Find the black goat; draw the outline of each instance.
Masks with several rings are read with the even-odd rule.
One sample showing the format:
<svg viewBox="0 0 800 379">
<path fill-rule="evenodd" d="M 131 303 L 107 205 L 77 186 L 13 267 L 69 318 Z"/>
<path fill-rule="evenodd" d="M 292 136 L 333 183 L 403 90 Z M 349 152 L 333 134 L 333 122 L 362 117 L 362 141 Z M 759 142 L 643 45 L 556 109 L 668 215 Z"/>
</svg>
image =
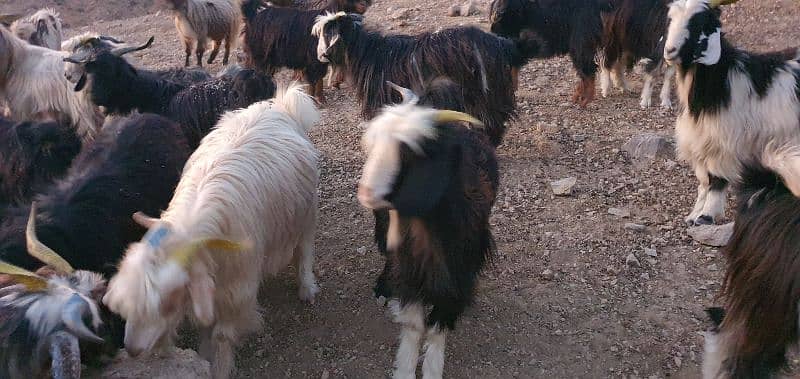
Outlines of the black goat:
<svg viewBox="0 0 800 379">
<path fill-rule="evenodd" d="M 462 122 L 481 123 L 467 114 L 430 108 L 438 104 L 453 108 L 463 108 L 460 87 L 451 82 L 435 83 L 418 106 L 412 96 L 404 95 L 404 104 L 388 107 L 370 123 L 363 140 L 368 156 L 357 195 L 362 205 L 376 211 L 376 241 L 386 257 L 386 265 L 375 286 L 376 297 L 397 298 L 396 321 L 402 324 L 401 340 L 395 363 L 395 378 L 414 377 L 421 340 L 427 329 L 426 351 L 423 367 L 424 378 L 442 378 L 446 330 L 454 330 L 457 319 L 471 302 L 478 277 L 487 260 L 494 254 L 495 247 L 489 227 L 489 218 L 499 184 L 499 174 L 494 148 L 484 130 L 467 127 Z"/>
<path fill-rule="evenodd" d="M 251 70 L 243 70 L 232 76 L 225 76 L 186 86 L 164 79 L 152 72 L 135 68 L 119 56 L 106 52 L 77 62 L 85 65 L 86 74 L 91 76 L 91 98 L 97 105 L 105 107 L 107 114 L 124 115 L 134 110 L 162 115 L 180 123 L 192 149 L 196 148 L 202 139 L 213 127 L 224 112 L 245 107 L 257 101 L 265 100 L 275 95 L 276 86 L 270 77 Z"/>
<path fill-rule="evenodd" d="M 65 175 L 73 160 L 78 154 L 81 148 L 81 142 L 74 129 L 67 124 L 56 122 L 24 122 L 16 123 L 0 117 L 0 166 L 0 206 L 28 203 L 33 195 L 45 189 L 55 180 Z"/>
<path fill-rule="evenodd" d="M 644 74 L 645 80 L 642 92 L 640 106 L 647 109 L 651 104 L 653 81 L 655 72 L 664 66 L 663 54 L 669 21 L 668 14 L 670 0 L 615 0 L 613 11 L 603 15 L 604 28 L 602 45 L 603 55 L 601 71 L 601 90 L 604 97 L 609 95 L 613 77 L 616 86 L 624 91 L 629 90 L 623 73 L 641 59 L 645 59 Z M 664 75 L 664 83 L 661 93 L 661 106 L 667 109 L 672 108 L 670 79 L 674 74 L 674 68 L 670 67 Z"/>
<path fill-rule="evenodd" d="M 545 42 L 543 47 L 525 58 L 547 58 L 560 55 L 569 55 L 580 79 L 572 100 L 584 107 L 593 100 L 595 95 L 595 79 L 597 68 L 595 57 L 601 42 L 603 27 L 601 17 L 603 11 L 611 11 L 613 7 L 613 0 L 492 0 L 490 11 L 491 32 L 517 40 L 533 39 L 539 42 Z"/>
<path fill-rule="evenodd" d="M 800 167 L 795 167 L 793 174 L 782 179 L 774 170 L 749 163 L 743 170 L 742 182 L 738 187 L 737 195 L 738 205 L 733 235 L 723 251 L 729 263 L 724 279 L 722 293 L 724 309 L 712 309 L 708 311 L 716 327 L 706 334 L 703 378 L 778 378 L 787 365 L 786 353 L 789 348 L 796 345 L 800 336 L 798 329 L 798 302 L 800 298 L 800 264 L 798 257 L 800 242 L 800 199 L 788 189 L 792 182 L 796 186 Z"/>
<path fill-rule="evenodd" d="M 474 27 L 460 27 L 416 35 L 382 35 L 378 32 L 366 30 L 361 26 L 361 18 L 356 15 L 347 15 L 341 12 L 320 17 L 314 27 L 314 34 L 320 36 L 317 53 L 320 60 L 343 66 L 356 89 L 358 98 L 362 103 L 362 115 L 366 118 L 372 118 L 382 106 L 393 103 L 396 99 L 384 84 L 387 80 L 408 87 L 416 87 L 439 76 L 448 77 L 461 86 L 466 110 L 486 124 L 486 129 L 494 145 L 499 145 L 505 132 L 505 122 L 515 115 L 515 71 L 526 63 L 514 42 L 482 31 Z M 535 45 L 527 49 L 537 50 Z"/>
<path fill-rule="evenodd" d="M 342 11 L 348 13 L 353 13 L 364 14 L 372 4 L 373 0 L 277 0 L 269 2 L 273 4 L 273 5 L 283 7 L 291 7 L 303 10 L 324 10 L 332 12 Z"/>
</svg>

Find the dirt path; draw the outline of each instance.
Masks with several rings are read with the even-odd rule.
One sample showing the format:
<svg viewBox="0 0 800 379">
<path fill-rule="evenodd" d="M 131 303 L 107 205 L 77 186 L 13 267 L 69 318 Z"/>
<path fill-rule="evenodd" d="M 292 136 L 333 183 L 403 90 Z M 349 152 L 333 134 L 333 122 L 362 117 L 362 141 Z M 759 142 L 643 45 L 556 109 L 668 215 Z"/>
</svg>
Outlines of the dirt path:
<svg viewBox="0 0 800 379">
<path fill-rule="evenodd" d="M 631 136 L 646 132 L 672 137 L 675 112 L 638 109 L 639 76 L 632 80 L 637 93 L 600 99 L 583 111 L 568 103 L 576 76 L 565 58 L 531 63 L 523 72 L 518 99 L 521 117 L 511 124 L 504 145 L 499 149 L 502 183 L 492 222 L 499 252 L 481 283 L 475 305 L 468 311 L 447 343 L 446 376 L 452 378 L 505 378 L 698 377 L 705 320 L 703 309 L 713 304 L 724 263 L 716 249 L 702 247 L 688 238 L 682 220 L 693 200 L 696 183 L 687 167 L 661 159 L 644 169 L 636 169 L 620 148 Z M 317 240 L 318 272 L 323 291 L 313 307 L 298 302 L 293 277 L 288 272 L 266 283 L 261 299 L 265 310 L 264 331 L 245 340 L 238 352 L 238 377 L 318 377 L 380 378 L 389 374 L 399 329 L 372 299 L 371 286 L 383 264 L 371 241 L 371 216 L 359 206 L 354 195 L 363 157 L 359 147 L 361 128 L 353 92 L 348 89 L 340 91 L 326 90 L 330 106 L 323 110 L 323 121 L 312 134 L 322 154 L 321 221 Z M 747 0 L 726 8 L 724 26 L 736 44 L 759 51 L 800 45 L 800 29 L 796 28 L 800 3 L 790 0 Z M 488 0 L 479 1 L 483 15 L 461 18 L 445 18 L 449 0 L 380 0 L 367 14 L 367 24 L 406 33 L 464 23 L 487 27 Z M 83 28 L 142 42 L 151 35 L 158 37 L 154 47 L 138 55 L 139 63 L 153 68 L 181 65 L 183 55 L 170 17 L 164 13 L 131 19 L 96 23 Z M 568 176 L 579 178 L 574 196 L 553 197 L 547 183 Z M 609 207 L 629 209 L 632 215 L 624 219 L 607 213 Z M 622 227 L 628 221 L 648 226 L 644 232 L 631 232 Z M 642 264 L 631 268 L 624 260 L 632 252 Z M 391 19 L 398 9 L 410 9 L 407 18 Z M 655 248 L 657 257 L 645 255 L 644 248 Z M 554 277 L 540 275 L 550 269 Z"/>
</svg>

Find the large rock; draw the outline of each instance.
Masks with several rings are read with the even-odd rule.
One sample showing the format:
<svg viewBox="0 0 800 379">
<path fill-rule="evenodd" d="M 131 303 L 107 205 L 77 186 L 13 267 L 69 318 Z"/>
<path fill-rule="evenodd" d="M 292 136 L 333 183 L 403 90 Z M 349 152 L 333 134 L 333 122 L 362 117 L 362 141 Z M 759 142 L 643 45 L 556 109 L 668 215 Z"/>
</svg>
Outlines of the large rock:
<svg viewBox="0 0 800 379">
<path fill-rule="evenodd" d="M 111 363 L 98 373 L 87 373 L 86 378 L 136 379 L 140 378 L 157 379 L 211 379 L 209 362 L 203 359 L 193 350 L 175 349 L 168 353 L 161 355 L 154 355 L 132 359 L 124 351 L 120 351 Z"/>
<path fill-rule="evenodd" d="M 622 150 L 628 153 L 634 165 L 639 168 L 645 167 L 652 163 L 657 158 L 668 158 L 674 156 L 674 147 L 666 138 L 656 134 L 650 133 L 645 133 L 634 136 L 622 146 Z"/>
<path fill-rule="evenodd" d="M 722 247 L 726 245 L 732 235 L 734 222 L 723 225 L 703 225 L 689 228 L 687 232 L 690 237 L 701 244 L 714 247 Z"/>
</svg>

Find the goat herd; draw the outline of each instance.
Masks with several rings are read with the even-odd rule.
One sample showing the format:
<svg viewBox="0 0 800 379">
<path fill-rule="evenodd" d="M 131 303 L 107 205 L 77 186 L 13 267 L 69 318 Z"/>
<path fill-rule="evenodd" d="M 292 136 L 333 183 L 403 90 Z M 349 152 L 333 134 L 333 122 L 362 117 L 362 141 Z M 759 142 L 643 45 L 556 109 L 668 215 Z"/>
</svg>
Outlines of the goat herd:
<svg viewBox="0 0 800 379">
<path fill-rule="evenodd" d="M 6 115 L 0 119 L 0 270 L 0 378 L 24 378 L 50 374 L 55 378 L 79 378 L 82 360 L 97 352 L 96 345 L 124 346 L 132 357 L 170 346 L 185 318 L 196 325 L 200 337 L 199 354 L 210 362 L 215 379 L 232 375 L 236 342 L 262 325 L 256 296 L 262 280 L 294 262 L 301 300 L 312 301 L 319 290 L 313 268 L 318 208 L 319 156 L 307 133 L 320 118 L 314 100 L 323 104 L 322 81 L 330 65 L 333 84 L 350 79 L 368 124 L 362 140 L 366 158 L 356 198 L 375 215 L 375 241 L 386 262 L 374 288 L 375 297 L 390 303 L 402 328 L 393 377 L 415 378 L 421 344 L 424 340 L 423 378 L 442 378 L 446 335 L 471 301 L 479 273 L 495 249 L 488 222 L 500 181 L 495 152 L 514 113 L 518 71 L 530 60 L 569 54 L 580 78 L 573 100 L 582 106 L 594 100 L 597 52 L 601 52 L 601 90 L 605 97 L 613 84 L 625 88 L 625 69 L 643 58 L 647 63 L 641 107 L 650 107 L 654 73 L 663 66 L 667 71 L 660 105 L 671 108 L 670 78 L 676 78 L 681 111 L 676 124 L 679 156 L 692 164 L 699 182 L 697 201 L 686 221 L 691 224 L 712 224 L 723 215 L 728 182 L 736 184 L 738 205 L 734 235 L 724 252 L 730 263 L 723 282 L 724 308 L 708 311 L 717 326 L 705 336 L 704 378 L 764 378 L 778 376 L 786 366 L 786 349 L 797 342 L 800 293 L 800 70 L 798 49 L 757 55 L 734 48 L 723 36 L 719 7 L 732 0 L 494 0 L 490 8 L 491 34 L 474 27 L 459 27 L 415 35 L 387 35 L 362 25 L 370 0 L 280 1 L 263 5 L 260 0 L 170 0 L 189 66 L 193 49 L 201 66 L 208 39 L 214 43 L 207 63 L 213 62 L 223 44 L 225 69 L 213 78 L 200 67 L 154 71 L 139 67 L 125 55 L 151 46 L 153 38 L 140 46 L 90 32 L 62 42 L 60 16 L 49 8 L 0 28 L 0 93 Z M 311 98 L 296 84 L 276 85 L 271 76 L 280 68 L 290 68 L 309 83 Z M 241 25 L 244 60 L 227 66 L 231 50 L 238 44 Z"/>
</svg>

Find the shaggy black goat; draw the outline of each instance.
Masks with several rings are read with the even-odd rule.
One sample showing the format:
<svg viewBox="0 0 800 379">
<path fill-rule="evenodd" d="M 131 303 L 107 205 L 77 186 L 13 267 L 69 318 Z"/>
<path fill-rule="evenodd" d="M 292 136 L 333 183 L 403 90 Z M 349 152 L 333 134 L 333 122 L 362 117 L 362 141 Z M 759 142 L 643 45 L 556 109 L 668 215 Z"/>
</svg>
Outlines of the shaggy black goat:
<svg viewBox="0 0 800 379">
<path fill-rule="evenodd" d="M 119 56 L 106 52 L 102 52 L 85 60 L 74 60 L 85 65 L 86 74 L 90 76 L 90 91 L 92 100 L 98 105 L 103 106 L 108 114 L 125 115 L 134 110 L 162 115 L 179 123 L 182 127 L 191 147 L 196 148 L 202 139 L 213 127 L 224 112 L 245 107 L 257 101 L 264 100 L 274 96 L 276 87 L 271 77 L 249 70 L 243 70 L 232 76 L 225 76 L 194 84 L 188 87 L 162 78 L 152 72 L 135 68 Z"/>
<path fill-rule="evenodd" d="M 569 55 L 581 81 L 577 87 L 572 100 L 584 107 L 593 100 L 595 95 L 595 78 L 597 67 L 595 56 L 601 43 L 603 30 L 601 16 L 603 11 L 613 10 L 613 0 L 494 0 L 491 5 L 490 12 L 491 31 L 500 35 L 515 39 L 528 39 L 532 38 L 538 42 L 544 41 L 544 47 L 536 51 L 536 55 L 528 55 L 527 58 L 547 58 L 559 55 Z"/>
<path fill-rule="evenodd" d="M 651 104 L 653 81 L 655 72 L 664 66 L 663 53 L 669 20 L 668 13 L 670 0 L 616 0 L 613 12 L 603 15 L 604 30 L 603 35 L 603 55 L 600 78 L 603 98 L 609 95 L 613 78 L 615 86 L 625 91 L 629 90 L 624 75 L 626 69 L 630 69 L 636 62 L 643 59 L 647 62 L 644 67 L 645 80 L 640 103 L 641 108 L 648 108 Z M 671 108 L 671 78 L 674 74 L 674 68 L 670 67 L 664 75 L 664 83 L 661 93 L 661 107 L 667 109 Z"/>
<path fill-rule="evenodd" d="M 442 378 L 446 330 L 454 330 L 457 319 L 471 302 L 478 276 L 485 263 L 494 253 L 495 247 L 489 227 L 489 218 L 499 184 L 499 175 L 494 148 L 484 130 L 468 127 L 462 122 L 481 123 L 467 114 L 428 108 L 439 103 L 448 107 L 459 108 L 461 88 L 452 83 L 437 83 L 421 102 L 426 106 L 418 106 L 412 96 L 405 95 L 403 104 L 388 107 L 370 123 L 362 141 L 368 154 L 358 192 L 359 202 L 377 213 L 376 240 L 386 256 L 385 267 L 375 286 L 376 297 L 397 298 L 396 321 L 402 325 L 401 339 L 395 362 L 395 378 L 412 378 L 415 374 L 422 337 L 427 331 L 423 378 Z"/>
<path fill-rule="evenodd" d="M 733 235 L 723 251 L 729 263 L 723 284 L 724 311 L 717 309 L 709 312 L 717 327 L 706 333 L 703 377 L 707 379 L 726 378 L 778 378 L 787 364 L 786 354 L 789 348 L 796 345 L 800 336 L 798 329 L 798 303 L 800 299 L 800 264 L 798 258 L 800 251 L 800 197 L 790 191 L 790 186 L 797 187 L 800 167 L 794 167 L 794 173 L 782 178 L 772 169 L 759 165 L 747 164 L 737 194 L 738 206 Z"/>
<path fill-rule="evenodd" d="M 462 87 L 466 111 L 484 122 L 492 143 L 497 146 L 501 141 L 505 131 L 505 122 L 514 116 L 515 108 L 514 79 L 515 71 L 525 63 L 516 45 L 511 41 L 482 31 L 474 27 L 460 27 L 412 36 L 406 35 L 395 35 L 385 36 L 377 32 L 366 30 L 362 27 L 360 16 L 339 13 L 319 17 L 313 31 L 315 35 L 320 36 L 317 54 L 320 60 L 343 66 L 356 89 L 358 98 L 362 103 L 362 116 L 372 118 L 382 106 L 393 103 L 395 98 L 384 83 L 389 80 L 403 86 L 414 87 L 440 76 L 449 77 Z"/>
<path fill-rule="evenodd" d="M 0 206 L 11 204 L 21 204 L 29 202 L 32 196 L 48 187 L 52 182 L 65 175 L 73 160 L 78 154 L 81 148 L 81 142 L 74 129 L 68 125 L 57 122 L 26 122 L 16 123 L 0 117 Z"/>
<path fill-rule="evenodd" d="M 328 64 L 319 60 L 316 53 L 318 39 L 310 33 L 317 17 L 328 12 L 335 12 L 341 10 L 366 10 L 367 4 L 362 0 L 330 0 L 324 9 L 314 10 L 301 10 L 292 8 L 268 6 L 259 12 L 260 0 L 245 0 L 242 4 L 242 12 L 245 18 L 244 49 L 250 58 L 250 63 L 256 68 L 272 75 L 282 68 L 289 68 L 300 71 L 311 87 L 311 95 L 315 97 L 319 103 L 324 103 L 323 79 L 327 72 Z"/>
</svg>

